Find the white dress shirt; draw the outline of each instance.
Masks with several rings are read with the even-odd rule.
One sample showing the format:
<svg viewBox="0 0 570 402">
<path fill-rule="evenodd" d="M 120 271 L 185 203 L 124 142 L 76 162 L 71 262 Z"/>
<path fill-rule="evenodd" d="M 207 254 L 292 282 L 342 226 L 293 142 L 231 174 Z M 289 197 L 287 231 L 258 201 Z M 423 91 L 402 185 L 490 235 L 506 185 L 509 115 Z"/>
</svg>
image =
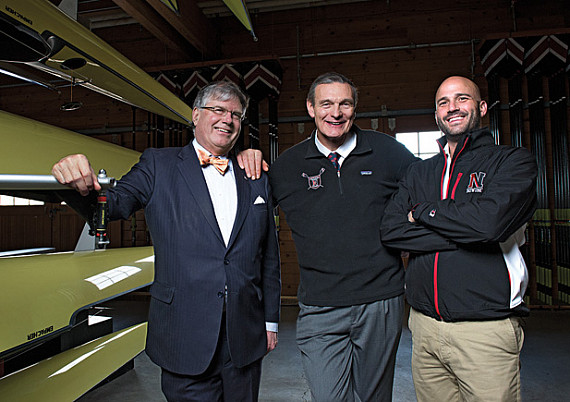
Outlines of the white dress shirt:
<svg viewBox="0 0 570 402">
<path fill-rule="evenodd" d="M 231 235 L 236 216 L 238 199 L 237 198 L 237 190 L 233 165 L 231 159 L 228 162 L 228 169 L 224 175 L 220 174 L 213 165 L 209 165 L 202 168 L 210 196 L 214 209 L 216 219 L 226 246 L 227 246 Z M 198 157 L 198 149 L 210 156 L 213 155 L 203 147 L 194 138 L 193 145 Z M 278 323 L 266 322 L 266 331 L 278 332 Z M 224 156 L 220 156 L 221 159 L 228 159 Z"/>
<path fill-rule="evenodd" d="M 228 169 L 224 175 L 220 174 L 213 165 L 205 166 L 202 170 L 205 178 L 217 221 L 226 246 L 227 246 L 230 238 L 234 223 L 237 210 L 237 191 L 233 166 L 231 160 L 229 160 Z M 205 149 L 194 139 L 193 144 L 197 154 L 198 148 L 210 156 L 212 154 Z M 228 159 L 221 155 L 220 159 Z"/>
</svg>

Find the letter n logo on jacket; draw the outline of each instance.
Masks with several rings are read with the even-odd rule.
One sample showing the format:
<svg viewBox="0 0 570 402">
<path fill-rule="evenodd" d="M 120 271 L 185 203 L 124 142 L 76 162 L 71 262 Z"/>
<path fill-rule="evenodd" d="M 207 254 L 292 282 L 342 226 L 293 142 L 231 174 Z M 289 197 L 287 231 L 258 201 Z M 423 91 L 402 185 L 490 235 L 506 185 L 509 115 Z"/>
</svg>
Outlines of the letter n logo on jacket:
<svg viewBox="0 0 570 402">
<path fill-rule="evenodd" d="M 471 193 L 476 192 L 481 193 L 483 189 L 483 182 L 486 175 L 486 173 L 484 172 L 479 172 L 475 173 L 471 173 L 470 175 L 469 184 L 466 190 L 466 193 Z"/>
</svg>

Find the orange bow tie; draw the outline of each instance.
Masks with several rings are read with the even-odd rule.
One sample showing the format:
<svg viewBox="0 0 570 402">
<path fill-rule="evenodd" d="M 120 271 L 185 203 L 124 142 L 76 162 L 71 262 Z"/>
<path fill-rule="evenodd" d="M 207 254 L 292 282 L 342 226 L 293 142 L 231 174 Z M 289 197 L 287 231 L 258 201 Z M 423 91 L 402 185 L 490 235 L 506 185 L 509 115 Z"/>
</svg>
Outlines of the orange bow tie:
<svg viewBox="0 0 570 402">
<path fill-rule="evenodd" d="M 200 150 L 198 150 L 200 165 L 203 167 L 212 164 L 220 174 L 224 175 L 228 168 L 228 164 L 229 160 L 227 159 L 222 159 L 218 157 L 214 156 L 210 156 L 204 152 Z"/>
</svg>

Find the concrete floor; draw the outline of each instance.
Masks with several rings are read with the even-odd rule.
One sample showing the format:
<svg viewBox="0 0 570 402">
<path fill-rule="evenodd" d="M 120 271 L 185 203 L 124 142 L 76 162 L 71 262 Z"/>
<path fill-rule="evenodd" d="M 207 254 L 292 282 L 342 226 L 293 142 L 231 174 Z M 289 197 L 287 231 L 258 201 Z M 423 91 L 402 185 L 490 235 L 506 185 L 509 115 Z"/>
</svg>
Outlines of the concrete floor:
<svg viewBox="0 0 570 402">
<path fill-rule="evenodd" d="M 563 402 L 570 400 L 570 311 L 533 310 L 525 325 L 525 341 L 521 357 L 522 396 L 525 402 L 536 401 Z M 269 402 L 310 401 L 310 394 L 303 374 L 300 360 L 295 341 L 295 321 L 298 310 L 296 306 L 283 306 L 278 347 L 264 359 L 261 383 L 260 400 Z M 165 401 L 160 390 L 160 370 L 144 353 L 135 358 L 135 368 L 116 379 L 91 391 L 77 401 L 84 402 L 103 401 L 107 402 L 154 401 Z M 397 402 L 409 402 L 416 401 L 410 369 L 411 359 L 411 334 L 405 325 L 402 336 L 397 357 L 393 400 Z"/>
</svg>

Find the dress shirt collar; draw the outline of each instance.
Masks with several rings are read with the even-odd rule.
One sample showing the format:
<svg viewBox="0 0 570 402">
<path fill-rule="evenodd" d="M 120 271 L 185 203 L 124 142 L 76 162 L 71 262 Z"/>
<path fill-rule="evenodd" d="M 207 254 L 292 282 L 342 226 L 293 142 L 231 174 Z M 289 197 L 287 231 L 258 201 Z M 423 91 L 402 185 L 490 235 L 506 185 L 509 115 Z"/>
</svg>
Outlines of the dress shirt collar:
<svg viewBox="0 0 570 402">
<path fill-rule="evenodd" d="M 357 139 L 356 134 L 351 130 L 347 135 L 347 136 L 343 144 L 338 148 L 334 151 L 329 150 L 326 146 L 321 143 L 318 138 L 318 136 L 315 132 L 315 144 L 317 148 L 323 155 L 328 156 L 332 152 L 336 152 L 340 155 L 342 159 L 346 158 L 354 149 L 356 147 Z"/>
</svg>

